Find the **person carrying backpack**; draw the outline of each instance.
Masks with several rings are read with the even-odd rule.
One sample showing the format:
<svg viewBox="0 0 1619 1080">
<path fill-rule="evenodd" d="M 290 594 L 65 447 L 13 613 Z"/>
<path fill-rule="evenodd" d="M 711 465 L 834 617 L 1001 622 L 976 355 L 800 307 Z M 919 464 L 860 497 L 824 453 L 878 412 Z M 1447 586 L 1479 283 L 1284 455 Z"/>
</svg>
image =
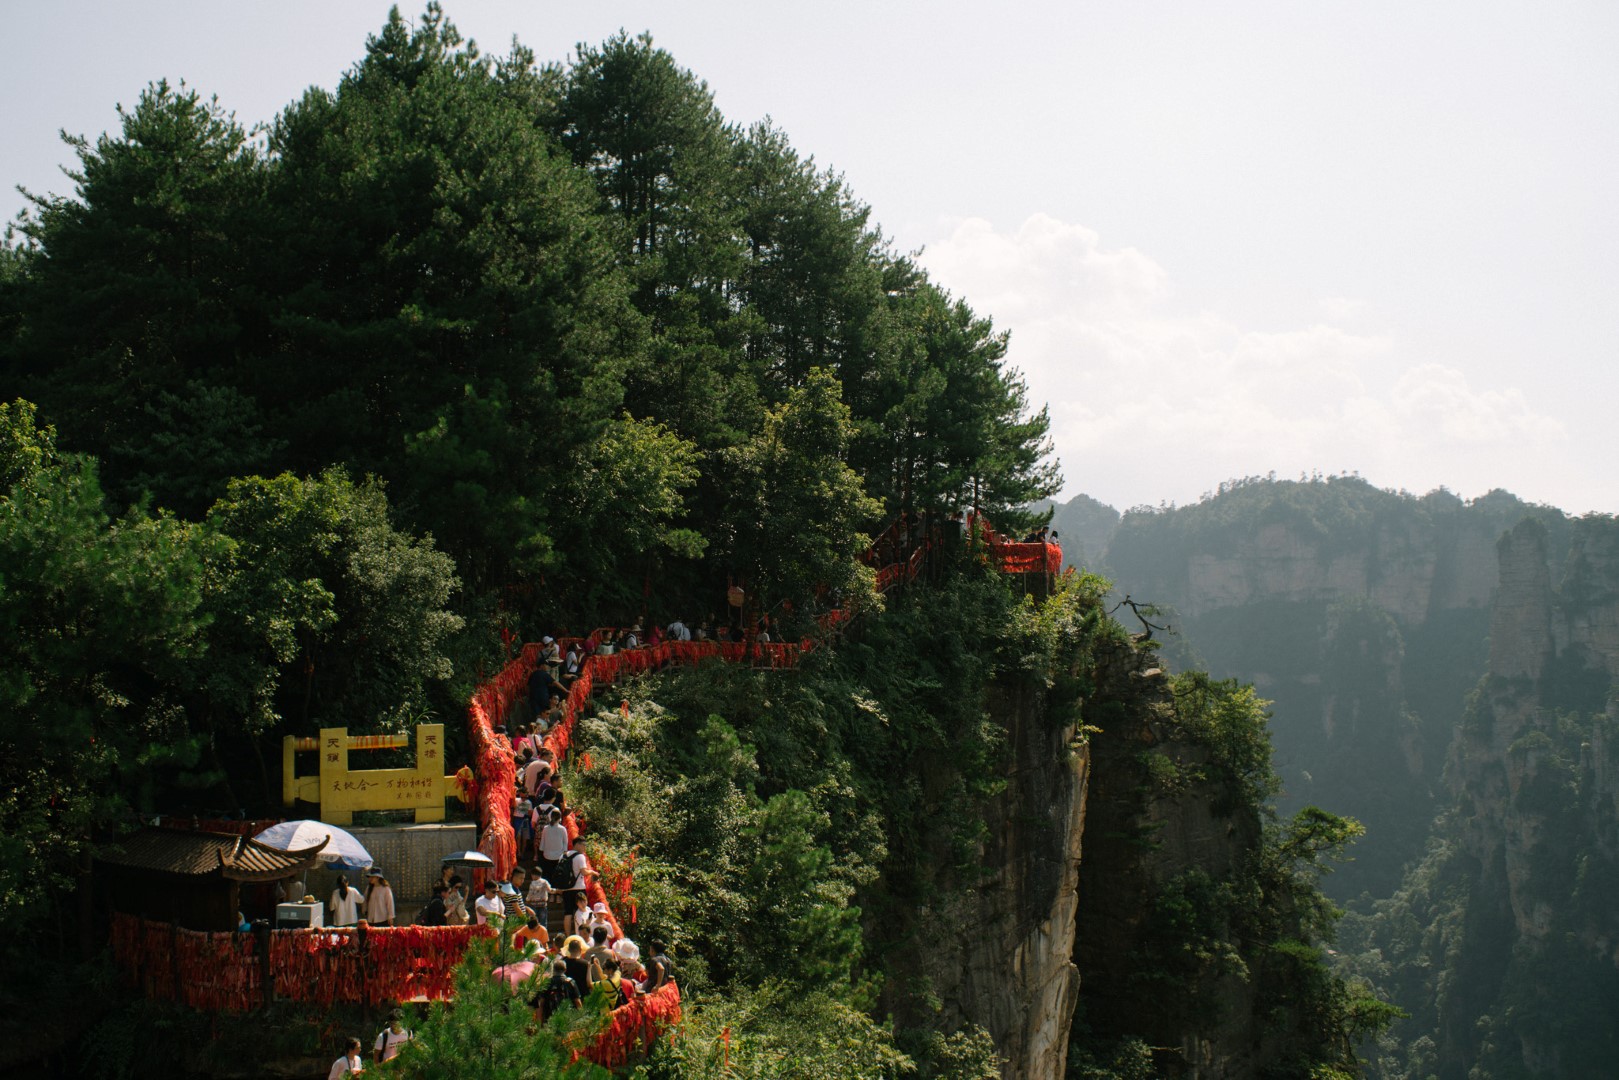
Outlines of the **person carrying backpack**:
<svg viewBox="0 0 1619 1080">
<path fill-rule="evenodd" d="M 403 1027 L 403 1013 L 396 1008 L 389 1014 L 389 1024 L 376 1038 L 373 1048 L 374 1060 L 380 1063 L 390 1061 L 399 1054 L 403 1045 L 413 1040 L 413 1032 Z"/>
<path fill-rule="evenodd" d="M 529 999 L 530 1006 L 535 1009 L 536 1020 L 545 1022 L 567 1003 L 576 1009 L 581 1005 L 582 995 L 579 986 L 567 973 L 567 966 L 564 960 L 558 959 L 552 965 L 552 974 Z"/>
</svg>

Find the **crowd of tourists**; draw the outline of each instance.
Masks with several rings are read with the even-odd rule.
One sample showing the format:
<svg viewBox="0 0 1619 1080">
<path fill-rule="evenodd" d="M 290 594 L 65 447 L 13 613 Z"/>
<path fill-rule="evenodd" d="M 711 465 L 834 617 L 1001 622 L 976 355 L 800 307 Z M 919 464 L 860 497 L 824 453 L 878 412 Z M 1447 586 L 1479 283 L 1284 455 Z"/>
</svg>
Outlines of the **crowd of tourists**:
<svg viewBox="0 0 1619 1080">
<path fill-rule="evenodd" d="M 610 1007 L 620 1007 L 673 981 L 675 968 L 662 941 L 651 940 L 644 955 L 640 944 L 620 934 L 605 902 L 590 903 L 587 886 L 595 874 L 586 854 L 574 847 L 565 821 L 569 808 L 556 755 L 543 741 L 589 657 L 654 646 L 665 641 L 731 640 L 733 628 L 706 620 L 694 629 L 678 619 L 646 634 L 638 623 L 620 632 L 599 631 L 564 645 L 549 636 L 542 638 L 539 661 L 527 685 L 528 721 L 515 724 L 511 736 L 516 792 L 510 812 L 519 861 L 506 882 L 489 875 L 477 897 L 457 868 L 445 865 L 426 905 L 415 915 L 414 924 L 428 926 L 485 925 L 498 916 L 513 950 L 513 961 L 533 963 L 533 977 L 522 980 L 536 1019 L 543 1022 L 561 1008 L 577 1008 L 596 987 L 604 986 Z M 394 896 L 382 871 L 372 868 L 364 895 L 341 876 L 329 903 L 334 925 L 353 924 L 362 914 L 372 925 L 395 925 Z M 389 1061 L 412 1036 L 397 1010 L 371 1047 L 374 1061 Z M 334 1062 L 328 1077 L 333 1080 L 363 1072 L 362 1040 L 349 1038 L 343 1055 Z M 755 633 L 768 635 L 767 621 Z"/>
</svg>

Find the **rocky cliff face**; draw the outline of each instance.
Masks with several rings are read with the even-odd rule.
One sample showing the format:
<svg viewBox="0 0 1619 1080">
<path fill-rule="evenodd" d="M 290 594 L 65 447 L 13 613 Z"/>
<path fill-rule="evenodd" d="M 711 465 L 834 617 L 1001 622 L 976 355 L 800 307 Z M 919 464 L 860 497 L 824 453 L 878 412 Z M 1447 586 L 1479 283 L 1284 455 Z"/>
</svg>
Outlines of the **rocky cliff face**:
<svg viewBox="0 0 1619 1080">
<path fill-rule="evenodd" d="M 1073 962 L 1081 840 L 1084 830 L 1089 758 L 1078 738 L 1077 722 L 1054 722 L 1046 695 L 1028 684 L 994 686 L 990 703 L 991 717 L 1006 730 L 1011 754 L 1006 788 L 986 806 L 986 818 L 993 824 L 976 864 L 982 875 L 976 888 L 953 888 L 937 908 L 921 912 L 922 972 L 932 982 L 947 1029 L 969 1020 L 987 1029 L 1007 1062 L 1007 1079 L 1056 1080 L 1065 1074 L 1070 1027 L 1078 990 L 1078 972 Z"/>
<path fill-rule="evenodd" d="M 1166 884 L 1194 872 L 1216 882 L 1231 882 L 1244 853 L 1259 841 L 1259 820 L 1251 815 L 1232 817 L 1216 812 L 1221 794 L 1206 782 L 1165 785 L 1160 775 L 1165 761 L 1191 776 L 1207 759 L 1207 750 L 1175 739 L 1174 706 L 1166 674 L 1130 650 L 1109 657 L 1101 670 L 1100 691 L 1114 706 L 1110 720 L 1091 740 L 1094 773 L 1088 822 L 1090 831 L 1080 883 L 1080 935 L 1075 954 L 1083 982 L 1083 1019 L 1098 1032 L 1141 1032 L 1158 1051 L 1153 1062 L 1160 1075 L 1215 1080 L 1253 1075 L 1252 988 L 1230 972 L 1209 973 L 1200 989 L 1208 1010 L 1187 1009 L 1185 1001 L 1142 985 L 1143 954 L 1152 951 L 1149 943 L 1166 929 L 1158 898 Z"/>
<path fill-rule="evenodd" d="M 1487 604 L 1495 579 L 1493 537 L 1487 529 L 1467 528 L 1443 534 L 1429 524 L 1410 521 L 1379 527 L 1361 543 L 1345 549 L 1342 539 L 1298 523 L 1263 524 L 1247 535 L 1232 537 L 1222 549 L 1192 552 L 1186 562 L 1185 590 L 1161 597 L 1185 616 L 1194 617 L 1219 609 L 1263 603 L 1328 603 L 1349 598 L 1365 598 L 1407 624 L 1422 624 L 1431 614 L 1460 607 L 1480 607 Z"/>
<path fill-rule="evenodd" d="M 1081 973 L 1080 1003 L 1075 1022 L 1093 1062 L 1114 1075 L 1207 1080 L 1303 1075 L 1349 1056 L 1336 1028 L 1311 945 L 1314 934 L 1301 914 L 1316 895 L 1266 832 L 1263 800 L 1269 768 L 1260 714 L 1248 690 L 1195 677 L 1171 680 L 1147 651 L 1122 645 L 1100 657 L 1091 699 L 1091 770 L 1075 959 Z"/>
<path fill-rule="evenodd" d="M 1390 1080 L 1436 1076 L 1443 1080 L 1495 1080 L 1509 1076 L 1562 1080 L 1610 1074 L 1619 1046 L 1619 912 L 1612 901 L 1619 884 L 1619 711 L 1611 695 L 1619 669 L 1614 633 L 1619 614 L 1619 522 L 1589 517 L 1568 524 L 1566 537 L 1553 537 L 1543 523 L 1525 520 L 1499 540 L 1499 587 L 1491 621 L 1489 671 L 1478 687 L 1452 745 L 1445 773 L 1451 805 L 1439 819 L 1429 855 L 1367 923 L 1368 935 L 1347 948 L 1388 985 L 1413 1018 L 1396 1033 L 1404 1048 L 1381 1059 L 1375 1075 Z"/>
<path fill-rule="evenodd" d="M 1285 810 L 1315 804 L 1360 819 L 1368 828 L 1354 860 L 1327 882 L 1331 893 L 1346 902 L 1365 892 L 1384 896 L 1396 889 L 1405 866 L 1421 857 L 1442 786 L 1441 767 L 1461 717 L 1465 695 L 1485 672 L 1491 600 L 1499 584 L 1495 540 L 1527 513 L 1556 517 L 1501 493 L 1467 503 L 1441 492 L 1420 498 L 1378 490 L 1350 478 L 1311 483 L 1258 483 L 1238 486 L 1193 507 L 1124 517 L 1106 556 L 1118 590 L 1164 606 L 1182 641 L 1165 655 L 1178 667 L 1206 667 L 1211 673 L 1254 683 L 1274 704 L 1273 732 Z M 1517 656 L 1516 645 L 1502 641 L 1503 650 Z"/>
<path fill-rule="evenodd" d="M 1619 668 L 1615 629 L 1619 622 L 1619 526 L 1610 519 L 1586 519 L 1573 523 L 1568 559 L 1557 579 L 1548 571 L 1546 530 L 1528 521 L 1503 537 L 1499 546 L 1501 587 L 1492 625 L 1490 673 L 1451 752 L 1449 779 L 1456 801 L 1450 832 L 1473 870 L 1468 886 L 1468 923 L 1494 931 L 1466 939 L 1456 965 L 1484 976 L 1442 1003 L 1440 1029 L 1444 1057 L 1458 1062 L 1517 1063 L 1533 1077 L 1587 1076 L 1593 1041 L 1613 1042 L 1611 1025 L 1571 1025 L 1566 1021 L 1596 1000 L 1619 1001 L 1619 910 L 1612 905 L 1612 884 L 1619 879 L 1619 758 L 1612 740 L 1619 714 L 1610 693 Z M 1538 1011 L 1518 1005 L 1525 997 L 1542 1002 Z"/>
</svg>

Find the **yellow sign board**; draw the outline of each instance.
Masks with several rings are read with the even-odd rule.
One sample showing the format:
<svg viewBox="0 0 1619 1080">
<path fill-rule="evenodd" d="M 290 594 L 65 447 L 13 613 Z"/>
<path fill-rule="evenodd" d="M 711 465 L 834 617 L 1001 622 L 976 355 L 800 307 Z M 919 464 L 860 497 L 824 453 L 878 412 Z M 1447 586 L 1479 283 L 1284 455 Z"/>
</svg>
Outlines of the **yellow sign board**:
<svg viewBox="0 0 1619 1080">
<path fill-rule="evenodd" d="M 414 810 L 416 823 L 443 821 L 445 796 L 461 794 L 455 778 L 445 776 L 443 724 L 423 724 L 416 728 L 416 763 L 414 768 L 355 770 L 349 768 L 349 752 L 354 749 L 376 749 L 408 746 L 408 736 L 349 736 L 345 728 L 322 728 L 318 739 L 285 738 L 283 750 L 283 802 L 290 807 L 299 799 L 320 804 L 320 820 L 339 825 L 351 823 L 355 810 Z M 300 750 L 319 753 L 318 776 L 297 777 L 294 756 Z"/>
</svg>

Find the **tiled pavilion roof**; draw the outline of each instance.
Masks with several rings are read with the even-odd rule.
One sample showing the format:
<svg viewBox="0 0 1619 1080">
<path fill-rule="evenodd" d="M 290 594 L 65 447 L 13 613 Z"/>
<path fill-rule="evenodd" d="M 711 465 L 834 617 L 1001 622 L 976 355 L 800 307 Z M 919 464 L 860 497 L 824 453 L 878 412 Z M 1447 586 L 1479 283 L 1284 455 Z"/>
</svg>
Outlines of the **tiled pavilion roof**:
<svg viewBox="0 0 1619 1080">
<path fill-rule="evenodd" d="M 299 851 L 281 851 L 251 838 L 227 834 L 149 827 L 101 850 L 96 857 L 107 864 L 193 876 L 217 873 L 224 878 L 241 881 L 272 881 L 294 875 L 314 865 L 327 841 Z"/>
</svg>

